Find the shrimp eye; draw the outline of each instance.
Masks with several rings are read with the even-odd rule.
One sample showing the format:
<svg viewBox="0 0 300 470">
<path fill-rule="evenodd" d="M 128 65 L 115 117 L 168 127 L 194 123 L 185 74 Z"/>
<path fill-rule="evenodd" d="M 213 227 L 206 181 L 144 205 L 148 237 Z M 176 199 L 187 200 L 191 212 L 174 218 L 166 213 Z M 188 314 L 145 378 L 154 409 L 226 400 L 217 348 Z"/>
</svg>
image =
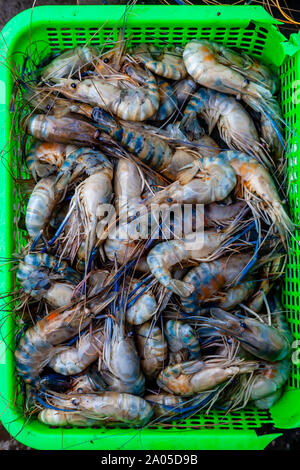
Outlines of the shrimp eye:
<svg viewBox="0 0 300 470">
<path fill-rule="evenodd" d="M 104 58 L 103 62 L 106 64 L 109 62 L 109 58 Z"/>
<path fill-rule="evenodd" d="M 75 407 L 76 406 L 79 404 L 78 400 L 74 398 L 73 400 L 72 398 L 72 403 Z"/>
<path fill-rule="evenodd" d="M 49 103 L 46 107 L 46 111 L 47 109 L 48 111 L 51 110 L 51 106 Z"/>
<path fill-rule="evenodd" d="M 72 84 L 71 82 L 71 87 L 75 89 L 77 85 L 75 85 L 77 84 L 73 82 Z"/>
<path fill-rule="evenodd" d="M 247 327 L 246 323 L 241 321 L 240 324 L 241 327 L 245 329 L 247 328 Z"/>
<path fill-rule="evenodd" d="M 170 203 L 173 202 L 173 199 L 169 197 L 169 198 L 166 199 L 166 201 Z"/>
<path fill-rule="evenodd" d="M 83 389 L 82 388 L 78 388 L 77 392 L 78 390 L 78 393 L 83 393 Z"/>
</svg>

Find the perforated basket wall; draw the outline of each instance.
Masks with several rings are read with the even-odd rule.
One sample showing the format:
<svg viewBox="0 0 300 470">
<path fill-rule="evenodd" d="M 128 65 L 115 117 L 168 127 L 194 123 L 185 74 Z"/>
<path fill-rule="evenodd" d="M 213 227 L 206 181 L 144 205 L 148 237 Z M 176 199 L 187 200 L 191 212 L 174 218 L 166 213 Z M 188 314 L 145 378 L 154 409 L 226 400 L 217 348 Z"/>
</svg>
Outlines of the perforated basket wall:
<svg viewBox="0 0 300 470">
<path fill-rule="evenodd" d="M 13 69 L 23 63 L 25 53 L 37 51 L 41 57 L 86 43 L 101 46 L 117 40 L 119 29 L 125 25 L 125 35 L 132 44 L 147 42 L 163 46 L 167 44 L 183 45 L 193 38 L 204 38 L 239 48 L 273 66 L 280 75 L 282 104 L 284 115 L 290 126 L 296 129 L 289 138 L 287 146 L 288 172 L 291 183 L 289 195 L 294 219 L 299 222 L 298 185 L 299 172 L 298 167 L 297 113 L 298 107 L 292 100 L 293 82 L 299 78 L 299 54 L 296 47 L 287 47 L 287 42 L 274 25 L 274 21 L 261 7 L 135 7 L 123 21 L 124 7 L 77 7 L 40 7 L 24 12 L 13 19 L 4 29 L 2 37 L 2 56 L 9 59 Z M 290 384 L 282 399 L 268 412 L 251 408 L 229 414 L 214 410 L 207 415 L 200 414 L 180 423 L 164 428 L 154 425 L 142 430 L 135 430 L 124 427 L 81 429 L 66 429 L 50 428 L 32 419 L 24 419 L 20 392 L 16 398 L 16 382 L 13 357 L 14 335 L 12 319 L 4 311 L 1 325 L 0 360 L 0 382 L 2 421 L 12 435 L 22 442 L 35 448 L 54 449 L 203 449 L 263 449 L 277 434 L 265 434 L 272 424 L 276 428 L 290 428 L 300 424 L 299 367 L 294 366 Z M 9 68 L 1 65 L 0 77 L 1 148 L 4 148 L 0 170 L 0 200 L 2 208 L 0 215 L 0 257 L 9 259 L 22 243 L 22 232 L 15 234 L 14 217 L 25 208 L 15 192 L 8 167 L 15 168 L 14 160 L 19 154 L 19 130 L 14 128 L 11 135 L 11 115 L 8 109 L 13 83 L 13 77 Z M 299 249 L 294 241 L 290 256 L 283 292 L 283 297 L 289 322 L 295 338 L 300 338 L 300 302 L 298 273 L 299 267 Z M 1 269 L 0 292 L 7 292 L 12 288 L 14 281 L 7 265 L 3 265 Z"/>
</svg>

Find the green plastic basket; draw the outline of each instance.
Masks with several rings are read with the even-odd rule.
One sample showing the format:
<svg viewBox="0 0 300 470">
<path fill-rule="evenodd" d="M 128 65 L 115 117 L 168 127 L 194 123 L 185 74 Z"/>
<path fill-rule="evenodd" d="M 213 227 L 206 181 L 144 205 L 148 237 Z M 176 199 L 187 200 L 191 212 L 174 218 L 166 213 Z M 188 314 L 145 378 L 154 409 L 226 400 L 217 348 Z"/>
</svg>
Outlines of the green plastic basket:
<svg viewBox="0 0 300 470">
<path fill-rule="evenodd" d="M 216 449 L 263 449 L 275 438 L 281 435 L 279 430 L 297 427 L 300 423 L 300 371 L 294 364 L 290 382 L 281 400 L 269 411 L 260 411 L 251 407 L 241 411 L 225 415 L 224 412 L 212 411 L 208 415 L 200 414 L 164 429 L 154 425 L 142 430 L 130 429 L 120 426 L 112 428 L 69 429 L 50 428 L 33 419 L 24 419 L 21 397 L 17 392 L 13 353 L 15 337 L 13 320 L 7 311 L 1 311 L 0 362 L 0 414 L 2 422 L 10 434 L 26 445 L 39 449 L 154 449 L 175 450 Z M 288 173 L 291 184 L 289 194 L 291 209 L 295 221 L 299 221 L 300 210 L 298 192 L 299 176 L 298 149 L 296 135 L 300 135 L 300 126 L 297 118 L 299 111 L 292 98 L 294 82 L 300 79 L 300 64 L 298 36 L 293 34 L 289 41 L 273 26 L 276 22 L 262 7 L 234 6 L 215 7 L 207 6 L 135 6 L 127 15 L 125 24 L 127 37 L 134 43 L 151 42 L 160 45 L 170 44 L 183 45 L 193 38 L 203 38 L 241 49 L 278 69 L 281 81 L 282 105 L 285 118 L 296 131 L 288 143 Z M 60 6 L 56 7 L 40 7 L 25 11 L 13 18 L 3 29 L 0 44 L 1 61 L 0 70 L 0 147 L 3 151 L 0 169 L 0 260 L 10 258 L 22 242 L 22 233 L 16 233 L 14 216 L 21 209 L 9 168 L 14 169 L 17 141 L 9 110 L 9 105 L 13 84 L 13 72 L 23 62 L 24 54 L 34 47 L 41 53 L 55 52 L 86 43 L 100 45 L 110 40 L 117 40 L 118 32 L 123 25 L 124 6 Z M 283 299 L 291 329 L 296 339 L 300 339 L 300 298 L 299 261 L 300 251 L 295 242 L 290 256 L 283 288 Z M 6 262 L 1 262 L 0 292 L 9 292 L 14 286 L 14 278 Z"/>
</svg>

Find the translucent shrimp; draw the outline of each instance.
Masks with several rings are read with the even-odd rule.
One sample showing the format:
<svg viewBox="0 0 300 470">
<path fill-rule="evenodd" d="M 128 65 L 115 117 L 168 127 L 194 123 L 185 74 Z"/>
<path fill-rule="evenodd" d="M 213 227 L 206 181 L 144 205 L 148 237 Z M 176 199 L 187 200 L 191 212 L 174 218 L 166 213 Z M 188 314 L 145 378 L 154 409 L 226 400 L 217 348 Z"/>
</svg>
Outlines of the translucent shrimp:
<svg viewBox="0 0 300 470">
<path fill-rule="evenodd" d="M 184 361 L 188 360 L 197 359 L 200 357 L 200 345 L 195 331 L 192 326 L 187 323 L 177 320 L 167 320 L 165 327 L 165 334 L 167 339 L 168 345 L 170 352 L 170 364 L 175 364 Z"/>
<path fill-rule="evenodd" d="M 228 286 L 236 280 L 241 272 L 250 261 L 252 256 L 251 254 L 237 254 L 229 257 L 225 256 L 210 262 L 203 262 L 198 266 L 190 270 L 184 278 L 182 282 L 195 288 L 191 295 L 182 299 L 182 305 L 184 310 L 190 314 L 195 314 L 199 313 L 204 302 L 211 299 L 216 296 L 218 298 L 217 293 L 226 285 Z M 245 292 L 246 296 L 250 296 L 253 289 L 253 284 L 252 282 Z M 223 301 L 225 304 L 229 302 L 228 296 Z M 234 295 L 239 300 L 239 296 Z M 230 302 L 230 307 L 232 307 L 232 303 Z"/>
<path fill-rule="evenodd" d="M 246 214 L 247 203 L 242 200 L 238 200 L 229 204 L 216 203 L 212 203 L 205 205 L 204 212 L 204 216 L 205 226 L 212 227 L 222 227 L 231 225 L 235 220 L 239 219 L 239 216 Z"/>
<path fill-rule="evenodd" d="M 28 253 L 19 264 L 17 274 L 17 278 L 25 292 L 38 299 L 43 298 L 52 306 L 56 308 L 61 307 L 70 303 L 73 297 L 75 284 L 79 283 L 81 279 L 80 274 L 70 268 L 65 261 L 61 261 L 53 256 L 40 253 Z"/>
<path fill-rule="evenodd" d="M 218 232 L 214 230 L 208 230 L 201 234 L 195 235 L 195 241 L 191 238 L 167 241 L 157 245 L 148 253 L 147 262 L 152 273 L 162 285 L 182 297 L 189 297 L 196 288 L 193 284 L 179 280 L 173 279 L 171 273 L 171 268 L 177 264 L 192 259 L 205 259 L 217 251 L 220 255 L 222 251 L 222 244 L 228 240 L 229 236 L 229 232 Z"/>
<path fill-rule="evenodd" d="M 118 422 L 130 424 L 136 426 L 143 426 L 149 421 L 153 414 L 151 406 L 142 398 L 131 394 L 114 392 L 107 391 L 102 393 L 92 394 L 78 394 L 70 395 L 56 394 L 47 400 L 53 405 L 60 408 L 78 411 L 83 417 L 101 421 L 101 423 Z"/>
<path fill-rule="evenodd" d="M 210 310 L 212 317 L 204 320 L 207 324 L 224 333 L 240 341 L 244 349 L 260 359 L 272 362 L 276 362 L 286 358 L 290 350 L 290 343 L 288 335 L 285 328 L 276 326 L 270 326 L 258 320 L 249 318 L 239 318 L 219 308 L 215 308 Z"/>
<path fill-rule="evenodd" d="M 52 80 L 56 78 L 59 78 L 76 74 L 79 70 L 93 61 L 93 59 L 99 55 L 99 51 L 94 47 L 88 46 L 78 47 L 73 48 L 66 51 L 55 58 L 42 70 L 41 75 L 41 79 L 44 81 Z"/>
<path fill-rule="evenodd" d="M 100 106 L 124 120 L 137 121 L 143 121 L 153 116 L 159 107 L 159 92 L 156 80 L 150 72 L 135 69 L 130 66 L 126 66 L 126 73 L 143 86 L 138 87 L 130 84 L 125 88 L 108 82 L 108 81 L 95 78 L 88 78 L 82 81 L 70 79 L 56 79 L 53 90 L 60 92 L 65 96 L 88 104 L 94 107 Z"/>
<path fill-rule="evenodd" d="M 38 114 L 32 114 L 31 116 L 23 120 L 22 124 L 25 131 L 39 140 L 49 142 L 54 142 L 66 144 L 72 144 L 81 146 L 83 144 L 90 147 L 99 144 L 98 133 L 94 126 L 91 124 L 82 120 L 68 117 L 58 117 L 50 115 Z"/>
<path fill-rule="evenodd" d="M 139 327 L 137 331 L 137 344 L 141 360 L 141 366 L 146 377 L 151 380 L 155 378 L 164 366 L 167 359 L 168 350 L 167 343 L 161 330 L 157 325 L 154 325 L 150 322 L 146 322 Z"/>
<path fill-rule="evenodd" d="M 44 408 L 38 413 L 37 419 L 44 424 L 54 427 L 63 427 L 67 426 L 78 427 L 90 427 L 96 424 L 96 420 L 84 416 L 79 413 L 75 413 L 66 411 L 66 412 L 49 408 Z"/>
<path fill-rule="evenodd" d="M 136 395 L 140 395 L 143 393 L 145 380 L 140 367 L 140 362 L 133 338 L 126 334 L 123 323 L 119 326 L 116 322 L 113 327 L 113 332 L 112 339 L 108 336 L 104 343 L 103 356 L 103 361 L 106 368 L 102 370 L 103 378 L 108 383 L 110 390 L 128 393 L 133 393 Z"/>
<path fill-rule="evenodd" d="M 257 367 L 256 363 L 252 363 L 240 361 L 229 361 L 225 359 L 221 359 L 217 361 L 208 361 L 204 362 L 195 360 L 177 364 L 166 367 L 159 375 L 157 381 L 158 385 L 166 392 L 184 397 L 188 397 L 200 392 L 212 390 L 220 384 L 225 382 L 240 374 L 251 373 Z"/>
<path fill-rule="evenodd" d="M 219 163 L 223 162 L 230 165 L 234 170 L 236 175 L 241 183 L 240 188 L 241 192 L 240 196 L 244 198 L 251 207 L 265 220 L 267 215 L 277 228 L 283 241 L 287 238 L 287 233 L 292 233 L 294 230 L 294 225 L 287 214 L 281 201 L 275 185 L 269 172 L 258 162 L 252 157 L 244 153 L 235 151 L 223 151 L 218 156 Z M 188 165 L 192 168 L 190 177 L 193 178 L 193 174 L 197 174 L 199 162 L 195 161 Z M 192 169 L 193 165 L 195 167 L 193 173 Z"/>
<path fill-rule="evenodd" d="M 241 104 L 234 98 L 225 94 L 208 89 L 201 88 L 193 95 L 185 109 L 180 127 L 189 137 L 193 141 L 197 140 L 204 133 L 197 120 L 197 114 L 204 118 L 208 125 L 208 132 L 210 135 L 216 124 L 221 137 L 231 149 L 236 149 L 256 156 L 257 159 L 261 159 L 268 165 L 270 164 L 264 152 L 264 147 L 260 144 L 258 135 L 253 120 Z"/>
<path fill-rule="evenodd" d="M 38 177 L 40 178 L 48 176 L 56 171 L 62 165 L 65 160 L 67 155 L 75 150 L 75 146 L 66 146 L 61 144 L 53 143 L 45 143 L 37 142 L 32 145 L 27 157 L 27 164 L 28 168 L 31 172 L 36 181 Z"/>
<path fill-rule="evenodd" d="M 168 48 L 166 47 L 162 49 L 148 44 L 139 44 L 132 52 L 132 56 L 142 62 L 147 69 L 160 76 L 174 80 L 181 80 L 187 76 L 187 72 L 182 59 L 182 52 L 180 48 L 174 47 Z"/>
<path fill-rule="evenodd" d="M 25 222 L 27 231 L 30 237 L 34 239 L 45 229 L 48 222 L 55 207 L 62 195 L 55 191 L 55 176 L 48 176 L 41 179 L 36 185 L 29 199 L 26 212 Z"/>
<path fill-rule="evenodd" d="M 55 371 L 63 375 L 74 375 L 80 373 L 100 357 L 104 341 L 103 330 L 99 329 L 98 331 L 93 331 L 93 333 L 88 332 L 81 336 L 76 345 L 67 347 L 63 346 L 56 348 L 56 353 L 52 358 L 48 365 Z"/>
</svg>

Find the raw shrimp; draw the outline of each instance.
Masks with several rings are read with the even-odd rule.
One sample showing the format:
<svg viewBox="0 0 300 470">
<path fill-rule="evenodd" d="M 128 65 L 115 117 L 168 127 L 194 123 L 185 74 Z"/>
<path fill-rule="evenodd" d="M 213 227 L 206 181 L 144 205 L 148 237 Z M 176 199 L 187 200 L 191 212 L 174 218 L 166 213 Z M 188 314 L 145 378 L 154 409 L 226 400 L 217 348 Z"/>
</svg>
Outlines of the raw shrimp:
<svg viewBox="0 0 300 470">
<path fill-rule="evenodd" d="M 259 138 L 253 120 L 241 104 L 234 98 L 225 94 L 208 89 L 201 88 L 191 98 L 184 112 L 180 127 L 189 137 L 193 142 L 203 135 L 203 131 L 196 118 L 198 114 L 204 118 L 208 125 L 208 131 L 209 135 L 217 124 L 221 137 L 230 148 L 239 150 L 255 155 L 257 159 L 261 159 L 269 165 L 267 158 L 264 154 L 264 147 L 259 143 Z"/>
<path fill-rule="evenodd" d="M 139 44 L 132 52 L 132 56 L 142 62 L 146 68 L 150 70 L 157 75 L 174 80 L 181 80 L 187 76 L 187 72 L 182 59 L 182 52 L 180 48 L 174 47 L 161 49 L 152 45 L 144 44 Z"/>
<path fill-rule="evenodd" d="M 197 83 L 224 93 L 234 94 L 243 98 L 248 95 L 262 101 L 271 98 L 272 94 L 270 90 L 263 85 L 265 84 L 260 85 L 247 78 L 239 72 L 219 62 L 218 51 L 215 50 L 214 43 L 204 40 L 191 40 L 185 47 L 183 54 L 183 58 L 187 71 Z"/>
<path fill-rule="evenodd" d="M 223 151 L 218 156 L 219 164 L 225 163 L 230 165 L 234 169 L 236 176 L 241 180 L 241 196 L 246 200 L 249 205 L 255 209 L 264 219 L 268 216 L 277 228 L 284 243 L 288 233 L 294 232 L 294 225 L 287 214 L 281 201 L 274 183 L 269 172 L 256 160 L 252 157 L 244 153 L 236 151 Z M 190 178 L 197 173 L 200 162 L 195 161 L 189 164 L 191 169 Z M 191 170 L 194 165 L 194 172 Z"/>
<path fill-rule="evenodd" d="M 200 392 L 212 390 L 220 384 L 231 379 L 236 376 L 241 374 L 250 373 L 257 367 L 256 363 L 239 361 L 229 361 L 225 359 L 221 359 L 217 361 L 210 360 L 206 362 L 194 360 L 169 366 L 162 370 L 158 377 L 157 382 L 160 387 L 167 392 L 185 397 L 188 397 Z"/>
<path fill-rule="evenodd" d="M 57 91 L 68 97 L 88 104 L 94 107 L 100 106 L 111 112 L 120 118 L 125 120 L 138 121 L 143 121 L 153 116 L 159 107 L 159 90 L 155 78 L 149 71 L 137 70 L 130 66 L 126 66 L 126 73 L 138 82 L 143 83 L 141 87 L 130 85 L 126 88 L 122 88 L 105 80 L 89 78 L 82 81 L 70 79 L 56 79 L 53 90 Z"/>
<path fill-rule="evenodd" d="M 250 400 L 260 400 L 269 396 L 272 395 L 283 387 L 284 383 L 288 380 L 291 370 L 291 363 L 289 357 L 281 361 L 272 363 L 264 362 L 259 363 L 264 367 L 256 372 L 254 377 L 250 385 Z"/>
<path fill-rule="evenodd" d="M 173 279 L 170 271 L 172 267 L 179 263 L 186 262 L 190 259 L 204 259 L 217 252 L 221 255 L 222 249 L 222 244 L 228 240 L 230 235 L 228 231 L 216 231 L 211 229 L 206 231 L 202 234 L 194 234 L 195 240 L 191 238 L 167 241 L 157 245 L 148 253 L 147 262 L 152 273 L 161 284 L 182 297 L 189 297 L 196 288 L 192 283 L 184 282 L 180 280 Z"/>
<path fill-rule="evenodd" d="M 33 176 L 36 182 L 38 177 L 42 178 L 48 176 L 56 171 L 60 168 L 69 153 L 73 152 L 77 147 L 54 143 L 45 143 L 37 142 L 32 145 L 27 157 L 27 165 Z"/>
<path fill-rule="evenodd" d="M 140 293 L 143 287 L 142 285 L 141 288 L 136 291 L 136 298 L 133 299 L 134 303 L 129 302 L 126 308 L 126 319 L 129 324 L 134 325 L 139 325 L 143 324 L 152 318 L 156 312 L 158 308 L 157 302 L 155 297 L 153 293 L 149 292 Z M 136 284 L 133 284 L 133 287 L 136 288 Z"/>
<path fill-rule="evenodd" d="M 238 200 L 230 204 L 215 203 L 215 202 L 205 205 L 204 212 L 204 220 L 205 226 L 212 227 L 222 227 L 231 225 L 234 221 L 240 218 L 240 216 L 246 214 L 247 210 L 245 209 L 248 207 L 246 202 L 242 200 Z"/>
<path fill-rule="evenodd" d="M 76 187 L 74 195 L 71 200 L 69 213 L 72 214 L 66 225 L 65 230 L 68 238 L 64 248 L 66 252 L 71 254 L 71 260 L 76 255 L 83 240 L 85 244 L 85 259 L 87 264 L 97 241 L 103 243 L 103 236 L 106 225 L 105 211 L 101 209 L 111 202 L 112 194 L 112 184 L 113 170 L 112 166 L 106 157 L 99 153 L 100 159 L 94 167 L 89 169 L 90 175 Z M 95 156 L 91 155 L 91 162 L 95 160 Z"/>
<path fill-rule="evenodd" d="M 50 255 L 38 253 L 28 253 L 19 264 L 17 274 L 17 278 L 25 292 L 36 298 L 43 298 L 51 305 L 56 308 L 61 307 L 70 303 L 74 292 L 74 285 L 80 282 L 82 276 L 68 266 L 67 262 L 61 261 Z M 58 276 L 53 276 L 49 270 L 53 271 Z"/>
<path fill-rule="evenodd" d="M 99 51 L 94 47 L 88 46 L 78 47 L 73 48 L 66 51 L 55 58 L 42 70 L 41 75 L 41 79 L 44 81 L 52 80 L 58 78 L 75 75 L 81 69 L 93 61 L 93 59 L 99 55 Z"/>
<path fill-rule="evenodd" d="M 176 416 L 181 409 L 185 402 L 181 397 L 166 393 L 161 392 L 158 394 L 149 394 L 144 396 L 145 400 L 149 402 L 152 406 L 155 417 L 170 417 Z"/>
<path fill-rule="evenodd" d="M 67 426 L 82 427 L 89 427 L 98 424 L 96 420 L 77 413 L 66 411 L 62 411 L 50 408 L 43 408 L 39 413 L 37 417 L 39 421 L 49 426 L 54 427 L 63 427 Z"/>
<path fill-rule="evenodd" d="M 240 341 L 244 349 L 260 359 L 272 362 L 276 362 L 286 358 L 290 350 L 290 346 L 289 337 L 283 325 L 280 327 L 270 326 L 258 320 L 249 318 L 239 318 L 219 308 L 214 308 L 210 310 L 212 318 L 207 318 L 201 317 L 206 324 L 213 327 L 217 330 Z M 277 313 L 277 317 L 281 315 Z"/>
<path fill-rule="evenodd" d="M 118 162 L 114 177 L 114 184 L 115 202 L 117 213 L 120 214 L 128 212 L 128 215 L 132 215 L 131 210 L 135 213 L 139 204 L 141 201 L 141 197 L 144 187 L 144 179 L 137 165 L 132 161 L 125 159 L 120 159 Z"/>
<path fill-rule="evenodd" d="M 165 81 L 159 79 L 157 81 L 159 89 L 160 101 L 160 105 L 158 110 L 151 118 L 152 121 L 162 121 L 166 119 L 172 115 L 176 111 L 177 107 L 177 101 L 173 89 L 169 83 Z"/>
<path fill-rule="evenodd" d="M 137 331 L 137 343 L 138 349 L 141 359 L 141 366 L 146 377 L 151 380 L 155 378 L 164 366 L 167 359 L 168 350 L 167 343 L 161 330 L 157 325 L 154 325 L 150 322 L 146 322 L 139 327 Z"/>
<path fill-rule="evenodd" d="M 165 333 L 167 340 L 170 353 L 170 364 L 175 364 L 184 361 L 188 360 L 197 359 L 200 357 L 200 345 L 195 331 L 192 326 L 188 324 L 178 320 L 167 320 L 165 327 Z"/>
<path fill-rule="evenodd" d="M 61 117 L 59 118 L 55 116 L 39 114 L 33 114 L 29 117 L 24 119 L 22 123 L 24 130 L 36 138 L 42 141 L 77 145 L 81 146 L 83 144 L 90 147 L 99 144 L 97 129 L 91 124 L 82 120 L 68 117 Z"/>
<path fill-rule="evenodd" d="M 187 78 L 182 80 L 177 83 L 174 87 L 174 93 L 177 99 L 179 109 L 183 108 L 185 104 L 189 101 L 191 97 L 196 91 L 198 87 L 198 84 L 190 77 Z"/>
<path fill-rule="evenodd" d="M 136 426 L 143 426 L 148 422 L 153 414 L 151 406 L 142 398 L 131 394 L 114 392 L 107 391 L 102 393 L 92 394 L 77 394 L 71 395 L 55 394 L 52 398 L 48 398 L 52 405 L 60 408 L 78 411 L 81 416 L 103 422 L 118 422 L 127 423 Z"/>
<path fill-rule="evenodd" d="M 136 348 L 132 337 L 128 336 L 125 332 L 124 324 L 121 321 L 121 325 L 115 323 L 113 327 L 113 334 L 111 339 L 108 335 L 104 343 L 103 356 L 103 361 L 107 369 L 108 370 L 103 369 L 102 372 L 104 380 L 108 383 L 110 390 L 114 390 L 119 392 L 132 393 L 136 395 L 140 395 L 143 393 L 144 389 L 145 380 L 140 368 L 140 363 Z"/>
<path fill-rule="evenodd" d="M 197 314 L 203 306 L 202 303 L 210 299 L 218 293 L 226 284 L 229 285 L 234 282 L 245 267 L 251 261 L 252 255 L 250 254 L 236 254 L 229 257 L 225 256 L 210 262 L 203 262 L 198 266 L 190 270 L 184 278 L 182 282 L 195 288 L 191 295 L 181 299 L 183 308 L 188 314 Z M 250 286 L 245 292 L 248 297 L 251 293 Z M 253 284 L 250 285 L 253 290 Z M 228 296 L 226 301 L 229 301 Z"/>
<path fill-rule="evenodd" d="M 92 319 L 92 315 L 89 309 L 78 303 L 76 306 L 61 312 L 61 309 L 52 312 L 40 320 L 32 327 L 27 330 L 21 339 L 15 351 L 16 369 L 25 382 L 38 386 L 39 376 L 42 370 L 49 362 L 56 351 L 55 346 L 73 337 L 82 329 L 89 325 Z"/>
<path fill-rule="evenodd" d="M 54 355 L 49 363 L 50 368 L 63 375 L 73 375 L 78 374 L 84 370 L 100 356 L 103 345 L 104 338 L 102 329 L 98 330 L 91 332 L 93 333 L 88 332 L 81 336 L 75 346 L 58 346 L 56 349 L 56 354 Z"/>
<path fill-rule="evenodd" d="M 47 224 L 56 205 L 61 198 L 62 194 L 56 191 L 55 190 L 55 176 L 48 176 L 43 178 L 36 184 L 32 193 L 29 199 L 26 211 L 26 217 L 25 222 L 27 231 L 30 237 L 34 239 L 45 229 Z"/>
</svg>

